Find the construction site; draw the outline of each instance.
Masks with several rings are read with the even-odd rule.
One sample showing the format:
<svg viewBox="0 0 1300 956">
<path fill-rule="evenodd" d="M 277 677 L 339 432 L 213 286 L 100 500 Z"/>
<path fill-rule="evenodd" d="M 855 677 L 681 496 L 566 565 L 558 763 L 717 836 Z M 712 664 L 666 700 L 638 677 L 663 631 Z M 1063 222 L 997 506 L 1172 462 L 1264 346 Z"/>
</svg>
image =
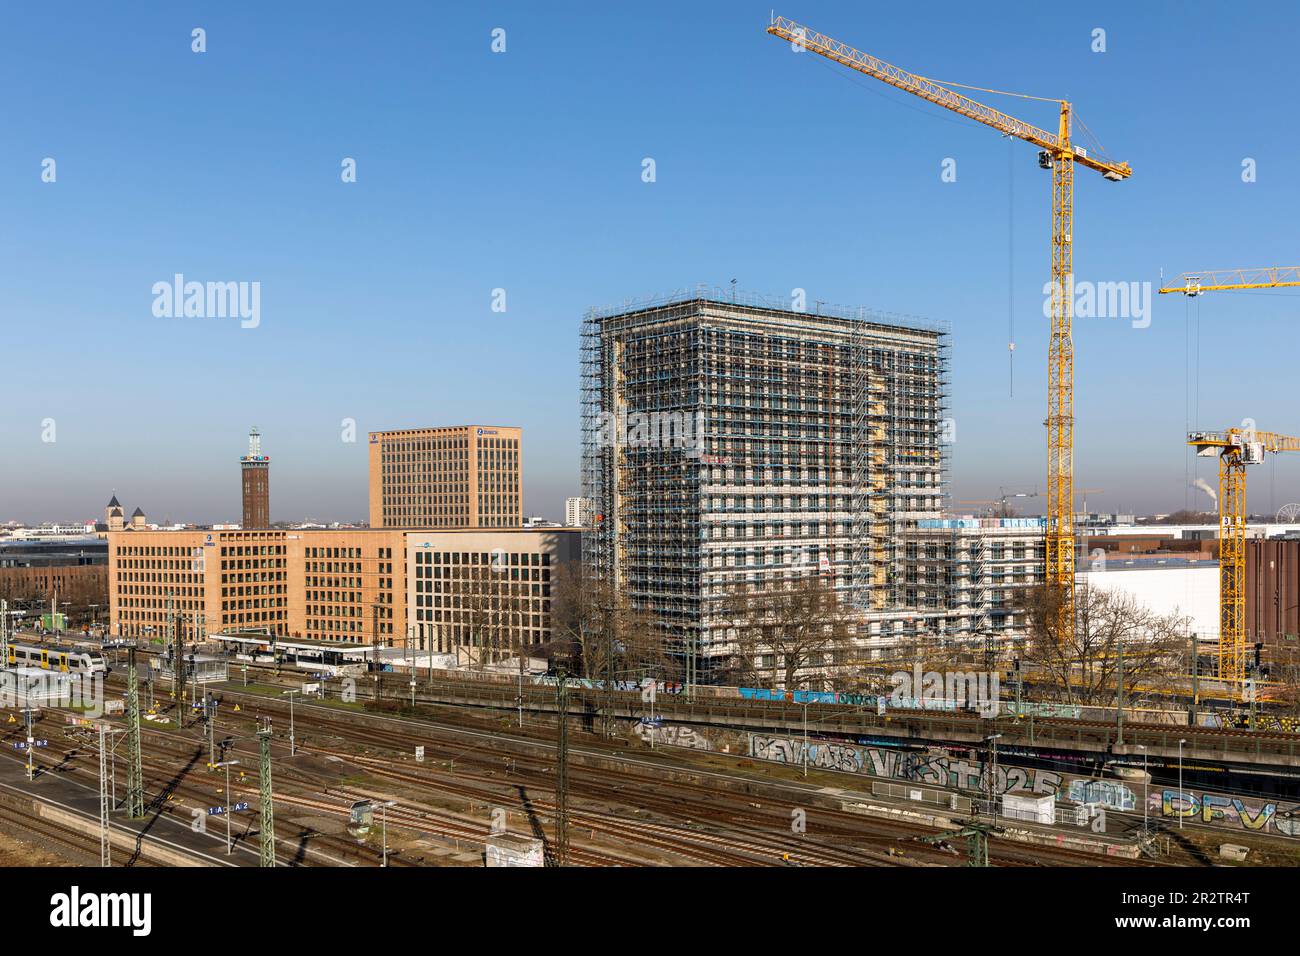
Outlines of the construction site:
<svg viewBox="0 0 1300 956">
<path fill-rule="evenodd" d="M 729 590 L 740 583 L 759 587 L 810 569 L 828 578 L 843 601 L 863 611 L 862 639 L 901 627 L 899 559 L 902 528 L 943 515 L 948 344 L 945 330 L 867 313 L 827 309 L 806 312 L 698 288 L 622 309 L 590 312 L 583 321 L 581 350 L 582 476 L 593 519 L 583 536 L 584 563 L 636 606 L 659 619 L 684 660 L 689 683 L 708 674 L 729 649 L 722 603 Z"/>
<path fill-rule="evenodd" d="M 46 45 L 14 51 L 20 79 L 69 48 L 52 88 L 15 98 L 15 141 L 29 181 L 13 206 L 21 363 L 12 385 L 14 465 L 26 482 L 1 533 L 14 584 L 0 590 L 0 865 L 49 867 L 57 886 L 19 885 L 12 923 L 149 935 L 153 893 L 176 941 L 255 934 L 359 948 L 454 929 L 501 934 L 502 900 L 511 900 L 515 933 L 598 934 L 599 913 L 640 936 L 646 912 L 663 940 L 697 939 L 687 916 L 768 945 L 776 920 L 825 945 L 832 913 L 861 938 L 1096 940 L 1096 928 L 1250 928 L 1257 912 L 1286 924 L 1285 881 L 1251 871 L 1300 867 L 1300 502 L 1296 473 L 1259 468 L 1300 452 L 1286 425 L 1286 367 L 1226 321 L 1201 354 L 1201 297 L 1300 290 L 1300 266 L 1163 273 L 1200 228 L 1208 259 L 1264 238 L 1294 197 L 1253 177 L 1295 153 L 1285 123 L 1249 122 L 1221 78 L 1275 38 L 1224 18 L 1209 40 L 1185 11 L 820 6 L 831 34 L 769 10 L 666 3 L 648 9 L 476 9 L 400 2 L 380 12 L 209 10 L 210 27 L 120 10 L 87 26 L 42 23 Z M 624 870 L 709 869 L 853 869 L 841 893 L 742 892 L 724 919 L 715 889 Z M 1176 145 L 1151 119 L 1162 102 L 1194 102 L 1216 149 Z M 465 884 L 450 868 L 533 868 L 553 898 Z M 261 427 L 236 463 L 210 440 L 234 421 L 259 421 L 277 463 L 275 514 Z M 44 560 L 74 561 L 70 527 L 101 574 L 46 569 Z M 89 471 L 105 520 L 84 518 Z M 153 323 L 143 334 L 99 321 L 123 315 Z M 140 143 L 172 137 L 144 163 Z M 1289 80 L 1290 44 L 1271 66 Z"/>
</svg>

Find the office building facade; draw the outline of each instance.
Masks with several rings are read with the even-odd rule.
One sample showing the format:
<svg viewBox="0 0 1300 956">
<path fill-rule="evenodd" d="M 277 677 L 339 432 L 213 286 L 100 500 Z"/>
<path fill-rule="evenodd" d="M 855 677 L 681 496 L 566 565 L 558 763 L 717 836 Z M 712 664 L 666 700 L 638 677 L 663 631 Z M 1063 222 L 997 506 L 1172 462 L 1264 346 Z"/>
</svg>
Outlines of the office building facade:
<svg viewBox="0 0 1300 956">
<path fill-rule="evenodd" d="M 108 602 L 111 633 L 127 638 L 162 638 L 167 632 L 170 610 L 188 635 L 244 630 L 323 641 L 403 646 L 409 635 L 414 650 L 435 650 L 439 638 L 448 652 L 458 644 L 500 650 L 549 637 L 551 575 L 561 562 L 579 560 L 580 532 L 561 529 L 530 531 L 518 529 L 409 532 L 383 529 L 291 530 L 114 532 L 108 537 Z"/>
<path fill-rule="evenodd" d="M 452 427 L 373 432 L 369 435 L 369 517 L 371 528 L 520 528 L 523 510 L 521 472 L 522 466 L 521 429 L 492 426 L 458 426 Z"/>
</svg>

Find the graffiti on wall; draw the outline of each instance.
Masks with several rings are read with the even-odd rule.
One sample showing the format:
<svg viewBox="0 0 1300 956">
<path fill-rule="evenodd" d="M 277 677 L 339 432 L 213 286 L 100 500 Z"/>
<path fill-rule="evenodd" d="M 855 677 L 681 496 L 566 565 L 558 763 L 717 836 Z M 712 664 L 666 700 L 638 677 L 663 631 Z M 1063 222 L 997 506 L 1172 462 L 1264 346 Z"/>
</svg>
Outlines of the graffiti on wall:
<svg viewBox="0 0 1300 956">
<path fill-rule="evenodd" d="M 660 746 L 674 746 L 706 751 L 711 751 L 713 747 L 709 739 L 691 727 L 680 725 L 670 725 L 650 726 L 638 722 L 633 725 L 633 732 L 645 743 Z"/>
<path fill-rule="evenodd" d="M 978 790 L 984 786 L 985 769 L 982 761 L 931 753 L 902 752 L 898 750 L 812 740 L 807 746 L 807 762 L 810 767 L 913 781 L 935 786 Z M 1024 792 L 1042 795 L 1054 794 L 1061 788 L 1062 776 L 1058 773 L 1021 767 L 998 766 L 995 786 L 999 793 Z M 802 765 L 805 755 L 803 738 L 797 737 L 751 734 L 749 738 L 750 757 L 777 762 Z"/>
<path fill-rule="evenodd" d="M 1073 778 L 1069 783 L 1065 796 L 1074 803 L 1099 804 L 1108 809 L 1126 811 L 1135 809 L 1138 801 L 1133 791 L 1123 784 L 1116 781 L 1099 779 Z"/>
<path fill-rule="evenodd" d="M 915 781 L 932 786 L 981 791 L 984 785 L 984 761 L 930 753 L 907 752 L 894 749 L 813 740 L 806 746 L 809 767 L 887 778 Z M 1300 804 L 1261 798 L 1248 798 L 1184 789 L 1181 799 L 1177 789 L 1149 789 L 1147 801 L 1152 814 L 1232 829 L 1300 837 Z M 1039 769 L 999 765 L 995 787 L 999 793 L 1024 793 L 1055 796 L 1062 802 L 1096 805 L 1113 811 L 1140 812 L 1141 796 L 1123 781 L 1071 776 Z M 802 737 L 750 734 L 748 745 L 750 757 L 801 766 L 805 746 Z"/>
<path fill-rule="evenodd" d="M 1240 797 L 1187 790 L 1179 791 L 1175 787 L 1150 796 L 1152 807 L 1165 817 L 1182 818 L 1200 823 L 1244 830 L 1257 833 L 1275 832 L 1288 836 L 1300 836 L 1300 805 L 1291 804 L 1284 806 L 1267 798 L 1258 798 L 1249 803 Z"/>
<path fill-rule="evenodd" d="M 1286 715 L 1259 713 L 1253 716 L 1247 713 L 1211 712 L 1200 715 L 1200 722 L 1202 726 L 1224 729 L 1254 729 L 1277 732 L 1292 733 L 1300 732 L 1300 718 Z"/>
</svg>

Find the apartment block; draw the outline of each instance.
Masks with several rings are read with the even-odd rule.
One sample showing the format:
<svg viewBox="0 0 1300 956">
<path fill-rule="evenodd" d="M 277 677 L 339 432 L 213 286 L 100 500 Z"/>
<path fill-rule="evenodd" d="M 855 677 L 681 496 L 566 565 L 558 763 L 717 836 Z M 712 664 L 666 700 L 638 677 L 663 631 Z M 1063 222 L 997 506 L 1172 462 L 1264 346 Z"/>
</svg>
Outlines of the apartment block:
<svg viewBox="0 0 1300 956">
<path fill-rule="evenodd" d="M 556 569 L 564 563 L 580 561 L 581 533 L 576 529 L 549 528 L 533 530 L 411 532 L 406 535 L 407 547 L 408 614 L 417 648 L 452 654 L 460 647 L 477 649 L 474 658 L 486 663 L 509 657 L 522 645 L 536 644 L 551 639 L 552 581 Z"/>
<path fill-rule="evenodd" d="M 456 426 L 451 427 L 372 432 L 369 436 L 369 517 L 371 528 L 509 528 L 522 526 L 522 429 L 493 426 Z"/>
<path fill-rule="evenodd" d="M 1045 518 L 969 518 L 920 520 L 902 529 L 901 604 L 912 613 L 900 628 L 905 638 L 927 633 L 967 635 L 1024 631 L 1024 613 L 1016 610 L 1017 592 L 1045 582 Z M 891 635 L 886 625 L 874 633 L 887 638 Z"/>
<path fill-rule="evenodd" d="M 713 663 L 731 652 L 723 603 L 729 590 L 740 584 L 760 587 L 798 574 L 820 574 L 865 614 L 887 615 L 900 606 L 898 531 L 907 521 L 941 516 L 948 420 L 945 416 L 947 339 L 946 333 L 861 312 L 797 311 L 772 302 L 689 292 L 634 308 L 589 312 L 584 321 L 581 352 L 583 495 L 591 500 L 592 522 L 584 537 L 583 554 L 593 573 L 610 581 L 636 606 L 652 613 L 702 682 Z"/>
</svg>

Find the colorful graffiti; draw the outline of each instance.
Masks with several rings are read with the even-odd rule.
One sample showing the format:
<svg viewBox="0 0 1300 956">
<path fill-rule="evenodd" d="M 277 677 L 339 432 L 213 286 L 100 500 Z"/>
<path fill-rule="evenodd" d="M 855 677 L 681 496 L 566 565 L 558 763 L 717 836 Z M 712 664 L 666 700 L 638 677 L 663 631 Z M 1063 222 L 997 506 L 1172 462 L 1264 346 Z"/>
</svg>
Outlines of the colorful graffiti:
<svg viewBox="0 0 1300 956">
<path fill-rule="evenodd" d="M 1258 833 L 1275 831 L 1287 836 L 1300 836 L 1300 805 L 1291 805 L 1279 810 L 1279 803 L 1266 800 L 1252 807 L 1239 797 L 1187 790 L 1180 791 L 1176 789 L 1165 789 L 1159 794 L 1153 794 L 1152 805 L 1165 817 L 1182 818 L 1200 823 L 1241 829 Z"/>
<path fill-rule="evenodd" d="M 1136 809 L 1138 801 L 1136 795 L 1124 784 L 1112 780 L 1076 778 L 1070 781 L 1065 795 L 1068 799 L 1077 803 L 1098 804 L 1109 809 L 1125 811 Z"/>
<path fill-rule="evenodd" d="M 796 704 L 834 704 L 875 707 L 878 699 L 875 695 L 866 695 L 834 692 L 799 690 L 788 691 L 777 689 L 741 687 L 737 689 L 740 697 L 745 699 L 783 701 L 788 697 Z"/>
<path fill-rule="evenodd" d="M 1300 733 L 1300 718 L 1286 715 L 1259 713 L 1253 716 L 1247 713 L 1211 712 L 1200 715 L 1200 722 L 1202 726 L 1226 729 L 1258 730 L 1289 733 Z"/>
<path fill-rule="evenodd" d="M 809 767 L 879 777 L 913 781 L 939 787 L 980 791 L 984 786 L 984 763 L 979 760 L 936 754 L 813 740 L 806 747 Z M 1147 801 L 1152 813 L 1232 829 L 1300 837 L 1300 804 L 1260 798 L 1246 798 L 1184 789 L 1181 799 L 1177 789 L 1149 789 Z M 1053 771 L 999 764 L 996 783 L 998 793 L 1023 793 L 1057 796 L 1057 801 L 1100 806 L 1112 811 L 1141 812 L 1141 797 L 1123 781 L 1085 777 L 1066 777 Z M 805 747 L 801 737 L 749 734 L 748 753 L 753 758 L 801 766 Z"/>
</svg>

